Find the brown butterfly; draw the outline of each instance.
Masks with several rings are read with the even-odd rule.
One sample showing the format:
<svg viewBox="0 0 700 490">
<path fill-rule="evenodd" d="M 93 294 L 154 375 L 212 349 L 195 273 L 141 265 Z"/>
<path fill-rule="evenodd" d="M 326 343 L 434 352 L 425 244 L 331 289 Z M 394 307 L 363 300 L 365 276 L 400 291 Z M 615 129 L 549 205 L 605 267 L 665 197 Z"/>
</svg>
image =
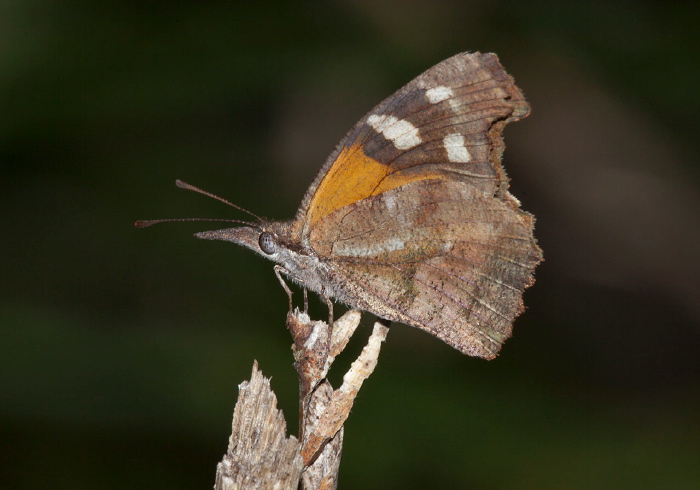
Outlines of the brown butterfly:
<svg viewBox="0 0 700 490">
<path fill-rule="evenodd" d="M 404 323 L 425 330 L 466 354 L 491 359 L 497 355 L 503 342 L 511 335 L 513 319 L 523 311 L 522 291 L 534 282 L 533 272 L 543 255 L 533 236 L 534 217 L 519 209 L 519 202 L 508 191 L 508 180 L 500 162 L 504 148 L 501 133 L 507 123 L 528 116 L 530 106 L 494 54 L 462 53 L 437 64 L 378 105 L 352 128 L 326 162 L 308 190 L 294 219 L 281 222 L 258 218 L 256 222 L 239 222 L 241 226 L 195 234 L 200 238 L 230 241 L 242 245 L 275 262 L 275 269 L 303 287 L 317 293 L 329 303 L 332 299 L 392 321 Z M 143 227 L 154 222 L 138 222 Z"/>
</svg>

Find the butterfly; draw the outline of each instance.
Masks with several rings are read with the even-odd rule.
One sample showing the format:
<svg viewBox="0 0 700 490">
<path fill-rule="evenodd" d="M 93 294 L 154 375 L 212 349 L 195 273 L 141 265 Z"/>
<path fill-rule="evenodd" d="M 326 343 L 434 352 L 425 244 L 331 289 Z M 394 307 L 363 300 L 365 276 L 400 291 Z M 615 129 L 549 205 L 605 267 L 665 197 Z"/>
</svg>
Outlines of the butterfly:
<svg viewBox="0 0 700 490">
<path fill-rule="evenodd" d="M 294 219 L 287 221 L 273 221 L 257 217 L 255 222 L 240 222 L 238 227 L 196 233 L 198 238 L 229 241 L 244 246 L 276 263 L 274 270 L 325 299 L 332 313 L 332 299 L 390 321 L 404 323 L 430 333 L 465 354 L 491 359 L 497 355 L 504 341 L 511 336 L 513 320 L 523 311 L 522 292 L 534 282 L 533 272 L 543 255 L 533 236 L 534 216 L 521 210 L 519 201 L 508 192 L 508 179 L 501 164 L 504 147 L 501 134 L 506 123 L 527 117 L 530 107 L 512 79 L 504 70 L 495 54 L 460 53 L 432 67 L 372 109 L 348 133 L 331 154 L 306 193 Z"/>
</svg>

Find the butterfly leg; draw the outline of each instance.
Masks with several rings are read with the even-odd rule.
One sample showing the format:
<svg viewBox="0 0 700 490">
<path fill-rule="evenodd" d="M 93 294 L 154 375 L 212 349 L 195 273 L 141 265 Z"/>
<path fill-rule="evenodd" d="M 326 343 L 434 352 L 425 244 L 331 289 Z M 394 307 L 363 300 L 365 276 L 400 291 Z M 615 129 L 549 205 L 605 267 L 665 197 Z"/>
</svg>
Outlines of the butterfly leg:
<svg viewBox="0 0 700 490">
<path fill-rule="evenodd" d="M 330 331 L 332 331 L 333 327 L 334 320 L 333 309 L 333 304 L 329 297 L 324 294 L 322 294 L 322 298 L 326 304 L 328 308 L 329 315 L 329 319 L 328 323 Z M 329 338 L 330 340 L 330 336 L 329 334 Z"/>
<path fill-rule="evenodd" d="M 293 310 L 293 304 L 292 297 L 293 293 L 286 283 L 281 274 L 283 272 L 288 273 L 289 271 L 283 267 L 276 264 L 273 268 L 276 276 L 288 296 L 289 304 L 289 311 L 292 312 Z M 306 290 L 305 295 L 306 297 Z"/>
<path fill-rule="evenodd" d="M 304 301 L 304 313 L 307 313 L 308 315 L 308 292 L 306 288 L 303 289 Z"/>
</svg>

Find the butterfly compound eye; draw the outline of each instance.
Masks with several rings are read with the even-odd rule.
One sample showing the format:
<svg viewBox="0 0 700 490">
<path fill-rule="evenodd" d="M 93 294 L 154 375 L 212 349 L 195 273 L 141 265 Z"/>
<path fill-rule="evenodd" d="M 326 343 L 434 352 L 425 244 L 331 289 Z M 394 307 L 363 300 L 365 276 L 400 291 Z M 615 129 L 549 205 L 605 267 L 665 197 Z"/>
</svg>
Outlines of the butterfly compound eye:
<svg viewBox="0 0 700 490">
<path fill-rule="evenodd" d="M 263 252 L 269 255 L 274 254 L 276 250 L 276 244 L 275 239 L 272 233 L 265 231 L 260 234 L 259 239 L 259 246 Z"/>
</svg>

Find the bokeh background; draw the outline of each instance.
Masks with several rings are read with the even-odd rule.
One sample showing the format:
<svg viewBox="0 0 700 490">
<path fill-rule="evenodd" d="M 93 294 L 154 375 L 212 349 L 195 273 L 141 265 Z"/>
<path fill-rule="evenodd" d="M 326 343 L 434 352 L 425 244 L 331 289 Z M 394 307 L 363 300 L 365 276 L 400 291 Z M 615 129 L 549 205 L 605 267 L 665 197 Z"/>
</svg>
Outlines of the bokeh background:
<svg viewBox="0 0 700 490">
<path fill-rule="evenodd" d="M 180 222 L 136 231 L 135 219 L 175 217 L 246 218 L 223 204 L 174 187 L 176 177 L 221 195 L 266 217 L 291 218 L 313 176 L 345 132 L 374 105 L 434 63 L 462 51 L 496 52 L 532 104 L 532 117 L 506 128 L 506 164 L 514 193 L 538 219 L 536 233 L 547 258 L 525 298 L 528 307 L 497 361 L 470 359 L 414 328 L 393 326 L 375 374 L 365 383 L 347 425 L 340 488 L 611 489 L 700 488 L 700 140 L 700 47 L 698 2 L 418 1 L 293 2 L 5 0 L 0 7 L 0 478 L 1 488 L 210 488 L 227 443 L 238 384 L 249 377 L 254 358 L 272 382 L 292 433 L 296 433 L 296 382 L 285 319 L 287 300 L 267 261 L 230 244 L 194 240 L 191 234 L 217 224 Z M 336 384 L 371 330 L 368 317 L 330 379 Z M 326 311 L 315 302 L 311 311 L 323 319 Z"/>
</svg>

